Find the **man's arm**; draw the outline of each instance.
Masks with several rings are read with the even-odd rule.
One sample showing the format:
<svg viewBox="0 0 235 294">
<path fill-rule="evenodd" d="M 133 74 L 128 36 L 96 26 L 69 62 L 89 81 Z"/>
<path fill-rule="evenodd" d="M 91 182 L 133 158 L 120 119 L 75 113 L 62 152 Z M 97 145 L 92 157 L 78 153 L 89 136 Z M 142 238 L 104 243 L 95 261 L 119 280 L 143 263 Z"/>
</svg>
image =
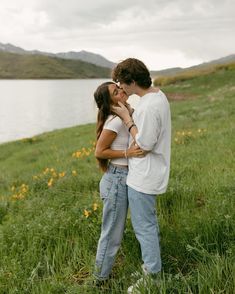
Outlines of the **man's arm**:
<svg viewBox="0 0 235 294">
<path fill-rule="evenodd" d="M 151 151 L 156 143 L 160 130 L 161 126 L 160 121 L 160 117 L 158 113 L 155 109 L 145 109 L 139 112 L 138 116 L 138 129 L 129 113 L 126 107 L 120 102 L 118 102 L 120 107 L 113 107 L 113 111 L 121 118 L 126 125 L 136 144 L 142 149 L 147 151 Z"/>
</svg>

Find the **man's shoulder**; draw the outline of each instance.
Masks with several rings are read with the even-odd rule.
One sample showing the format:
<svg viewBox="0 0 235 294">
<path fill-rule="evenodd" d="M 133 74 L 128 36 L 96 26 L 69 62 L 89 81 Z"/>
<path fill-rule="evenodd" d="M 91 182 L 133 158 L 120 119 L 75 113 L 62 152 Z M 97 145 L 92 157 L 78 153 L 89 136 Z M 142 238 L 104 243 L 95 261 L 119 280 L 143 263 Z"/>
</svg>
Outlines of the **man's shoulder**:
<svg viewBox="0 0 235 294">
<path fill-rule="evenodd" d="M 142 109 L 143 108 L 151 108 L 158 107 L 160 104 L 168 102 L 166 95 L 160 90 L 157 92 L 155 92 L 149 93 L 145 95 L 143 100 L 141 102 L 143 103 L 140 103 Z"/>
</svg>

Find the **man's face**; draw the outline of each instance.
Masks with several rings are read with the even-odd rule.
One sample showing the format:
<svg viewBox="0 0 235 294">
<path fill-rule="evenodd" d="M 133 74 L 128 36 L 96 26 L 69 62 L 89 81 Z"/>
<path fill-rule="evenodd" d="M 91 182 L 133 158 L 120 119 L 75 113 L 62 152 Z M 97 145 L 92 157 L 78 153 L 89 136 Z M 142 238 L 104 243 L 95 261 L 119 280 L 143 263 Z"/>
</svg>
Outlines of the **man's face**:
<svg viewBox="0 0 235 294">
<path fill-rule="evenodd" d="M 135 82 L 133 82 L 129 85 L 125 83 L 122 82 L 122 84 L 120 81 L 119 85 L 120 89 L 121 87 L 127 95 L 128 97 L 133 94 L 135 94 Z"/>
</svg>

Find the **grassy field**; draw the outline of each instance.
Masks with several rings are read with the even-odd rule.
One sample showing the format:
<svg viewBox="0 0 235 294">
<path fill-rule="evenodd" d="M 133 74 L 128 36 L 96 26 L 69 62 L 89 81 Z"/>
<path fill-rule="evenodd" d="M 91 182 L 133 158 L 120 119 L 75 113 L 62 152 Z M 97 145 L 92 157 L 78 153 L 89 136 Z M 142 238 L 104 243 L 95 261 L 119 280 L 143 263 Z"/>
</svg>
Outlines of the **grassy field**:
<svg viewBox="0 0 235 294">
<path fill-rule="evenodd" d="M 128 217 L 123 243 L 117 257 L 109 287 L 100 289 L 89 286 L 88 282 L 92 271 L 101 224 L 102 204 L 99 197 L 98 184 L 101 176 L 94 157 L 95 126 L 91 124 L 53 132 L 7 144 L 0 145 L 0 293 L 56 294 L 101 293 L 125 293 L 128 286 L 133 282 L 131 273 L 140 267 L 141 263 L 139 246 L 136 240 Z M 207 75 L 166 86 L 163 90 L 170 96 L 184 98 L 171 102 L 172 120 L 172 155 L 170 180 L 167 194 L 158 197 L 157 204 L 161 234 L 161 245 L 163 268 L 161 283 L 158 289 L 154 288 L 145 289 L 142 293 L 235 293 L 235 203 L 234 199 L 235 193 L 235 73 L 234 69 L 226 70 L 222 69 Z"/>
</svg>

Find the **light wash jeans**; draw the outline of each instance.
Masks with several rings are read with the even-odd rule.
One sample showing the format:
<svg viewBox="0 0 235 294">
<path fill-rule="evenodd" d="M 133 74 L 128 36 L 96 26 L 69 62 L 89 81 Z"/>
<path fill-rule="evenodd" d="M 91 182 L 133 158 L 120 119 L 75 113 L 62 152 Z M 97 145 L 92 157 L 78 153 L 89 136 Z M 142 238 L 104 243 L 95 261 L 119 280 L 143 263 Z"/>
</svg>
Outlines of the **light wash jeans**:
<svg viewBox="0 0 235 294">
<path fill-rule="evenodd" d="M 159 230 L 156 211 L 156 195 L 152 195 L 139 192 L 135 190 L 128 186 L 128 194 L 129 204 L 131 215 L 131 220 L 133 228 L 135 232 L 136 237 L 139 242 L 141 247 L 142 259 L 144 263 L 144 266 L 148 273 L 155 274 L 161 271 L 161 261 L 159 241 Z"/>
<path fill-rule="evenodd" d="M 103 213 L 101 233 L 100 239 L 99 239 L 96 257 L 95 266 L 94 276 L 100 280 L 107 280 L 112 268 L 116 254 L 120 246 L 122 239 L 127 215 L 128 205 L 127 189 L 126 180 L 128 169 L 116 167 L 110 164 L 107 171 L 103 176 L 100 182 L 100 195 L 103 201 Z"/>
</svg>

